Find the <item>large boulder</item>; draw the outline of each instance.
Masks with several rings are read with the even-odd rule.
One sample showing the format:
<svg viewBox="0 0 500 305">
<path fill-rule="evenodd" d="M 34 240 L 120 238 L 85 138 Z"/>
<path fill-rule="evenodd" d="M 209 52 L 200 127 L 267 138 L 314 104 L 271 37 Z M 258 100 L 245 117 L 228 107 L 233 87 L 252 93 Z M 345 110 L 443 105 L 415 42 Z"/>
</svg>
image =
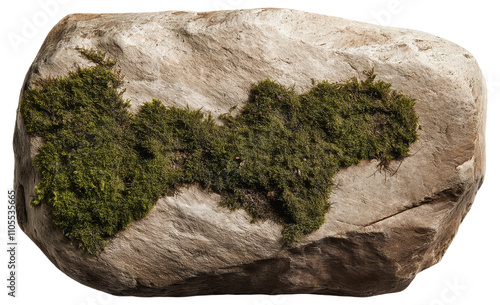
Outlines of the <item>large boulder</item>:
<svg viewBox="0 0 500 305">
<path fill-rule="evenodd" d="M 156 296 L 181 296 L 207 294 L 276 293 L 307 293 L 364 296 L 400 291 L 408 285 L 418 272 L 433 265 L 441 259 L 468 211 L 483 180 L 485 169 L 484 131 L 486 114 L 486 93 L 483 77 L 476 61 L 468 51 L 439 37 L 413 30 L 390 28 L 286 9 L 254 9 L 250 10 L 207 12 L 170 12 L 127 14 L 76 14 L 65 17 L 50 32 L 28 72 L 21 96 L 36 79 L 65 75 L 79 66 L 88 66 L 89 62 L 80 57 L 77 48 L 83 47 L 101 50 L 117 60 L 117 66 L 123 76 L 124 97 L 131 100 L 131 111 L 136 112 L 142 103 L 157 98 L 168 106 L 203 108 L 216 116 L 246 102 L 251 84 L 269 78 L 304 92 L 312 86 L 312 80 L 342 81 L 355 77 L 363 78 L 363 71 L 374 69 L 379 79 L 392 83 L 394 89 L 415 99 L 415 109 L 420 118 L 419 140 L 412 144 L 410 156 L 383 169 L 375 159 L 341 170 L 334 178 L 335 187 L 329 198 L 331 206 L 323 226 L 293 246 L 284 246 L 281 239 L 281 225 L 269 220 L 252 223 L 249 215 L 243 210 L 232 211 L 219 205 L 220 196 L 195 186 L 185 186 L 176 195 L 160 198 L 146 217 L 133 222 L 109 241 L 104 250 L 97 255 L 91 255 L 73 245 L 54 225 L 48 205 L 29 206 L 40 177 L 32 162 L 42 142 L 40 138 L 28 135 L 22 117 L 18 114 L 14 135 L 15 165 L 15 184 L 19 225 L 57 267 L 72 278 L 86 285 L 117 295 Z"/>
</svg>

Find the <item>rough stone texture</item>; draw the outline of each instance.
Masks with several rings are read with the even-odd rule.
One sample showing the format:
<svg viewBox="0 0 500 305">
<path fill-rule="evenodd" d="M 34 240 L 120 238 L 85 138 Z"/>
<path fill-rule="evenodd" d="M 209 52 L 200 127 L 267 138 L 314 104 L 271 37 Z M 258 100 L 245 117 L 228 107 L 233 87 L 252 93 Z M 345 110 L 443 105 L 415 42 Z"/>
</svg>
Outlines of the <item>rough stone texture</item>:
<svg viewBox="0 0 500 305">
<path fill-rule="evenodd" d="M 207 193 L 194 186 L 183 189 L 174 197 L 161 198 L 148 215 L 117 234 L 98 257 L 90 256 L 70 244 L 53 226 L 47 204 L 33 209 L 29 204 L 40 178 L 33 165 L 33 158 L 41 144 L 41 139 L 27 136 L 22 118 L 17 117 L 14 140 L 16 162 L 15 181 L 18 197 L 19 224 L 23 230 L 43 251 L 57 267 L 77 281 L 112 294 L 146 296 L 239 293 L 309 293 L 366 296 L 403 290 L 418 272 L 438 262 L 454 237 L 482 182 L 485 168 L 484 130 L 486 107 L 485 84 L 477 63 L 470 53 L 453 43 L 422 32 L 376 26 L 337 18 L 284 9 L 257 9 L 202 13 L 190 12 L 168 12 L 135 14 L 71 15 L 59 22 L 49 34 L 27 75 L 24 90 L 37 78 L 64 75 L 78 65 L 89 65 L 77 55 L 76 47 L 98 48 L 116 59 L 134 112 L 144 102 L 156 97 L 168 105 L 202 107 L 217 116 L 236 104 L 245 104 L 250 85 L 267 77 L 303 91 L 311 87 L 311 78 L 318 80 L 342 81 L 374 68 L 379 78 L 393 84 L 393 88 L 416 99 L 416 110 L 420 117 L 419 141 L 412 145 L 412 156 L 391 165 L 398 172 L 394 175 L 377 171 L 377 161 L 367 161 L 339 172 L 334 179 L 336 186 L 330 197 L 332 207 L 322 228 L 291 248 L 282 246 L 280 226 L 269 221 L 253 223 L 243 210 L 232 212 L 218 206 L 218 195 Z"/>
</svg>

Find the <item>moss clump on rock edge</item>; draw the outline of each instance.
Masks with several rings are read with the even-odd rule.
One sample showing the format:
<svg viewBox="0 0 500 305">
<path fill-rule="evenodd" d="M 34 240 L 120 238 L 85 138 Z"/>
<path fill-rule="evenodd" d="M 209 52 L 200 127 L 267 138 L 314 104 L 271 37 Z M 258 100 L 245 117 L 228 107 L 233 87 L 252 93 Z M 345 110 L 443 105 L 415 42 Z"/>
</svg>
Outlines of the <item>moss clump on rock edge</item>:
<svg viewBox="0 0 500 305">
<path fill-rule="evenodd" d="M 181 185 L 196 183 L 222 196 L 221 204 L 232 209 L 243 208 L 255 219 L 272 219 L 284 225 L 282 234 L 285 245 L 291 245 L 303 236 L 320 228 L 329 207 L 328 197 L 332 189 L 333 178 L 338 169 L 356 164 L 363 159 L 377 159 L 384 163 L 408 156 L 410 144 L 415 141 L 418 118 L 413 108 L 413 100 L 394 91 L 388 83 L 376 79 L 372 71 L 361 83 L 355 78 L 344 83 L 321 82 L 300 96 L 293 90 L 268 79 L 252 86 L 247 102 L 238 116 L 222 114 L 223 126 L 217 125 L 213 117 L 198 110 L 167 108 L 158 99 L 145 103 L 137 114 L 131 114 L 119 90 L 120 78 L 112 69 L 114 64 L 101 52 L 82 49 L 82 55 L 96 64 L 92 67 L 80 68 L 67 76 L 39 81 L 24 94 L 19 108 L 29 133 L 43 137 L 44 143 L 35 159 L 35 166 L 42 176 L 31 205 L 50 204 L 56 227 L 89 253 L 96 253 L 103 249 L 106 239 L 148 213 L 158 198 L 172 193 Z"/>
</svg>

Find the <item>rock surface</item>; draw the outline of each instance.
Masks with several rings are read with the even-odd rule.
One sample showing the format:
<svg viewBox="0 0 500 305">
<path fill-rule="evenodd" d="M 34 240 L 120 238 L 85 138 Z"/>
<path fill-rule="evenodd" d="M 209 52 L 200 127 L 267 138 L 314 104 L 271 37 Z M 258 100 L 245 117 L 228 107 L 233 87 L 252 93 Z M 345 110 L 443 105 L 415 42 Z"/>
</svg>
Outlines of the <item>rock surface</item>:
<svg viewBox="0 0 500 305">
<path fill-rule="evenodd" d="M 228 111 L 234 104 L 245 104 L 251 83 L 270 78 L 303 92 L 312 86 L 311 80 L 343 81 L 354 76 L 362 78 L 364 70 L 375 69 L 379 79 L 392 83 L 393 88 L 416 99 L 416 110 L 420 118 L 419 141 L 412 145 L 410 158 L 390 164 L 395 173 L 378 171 L 377 161 L 366 161 L 341 171 L 334 177 L 336 187 L 330 197 L 332 206 L 321 229 L 309 235 L 294 247 L 283 247 L 281 240 L 281 226 L 270 221 L 252 223 L 244 210 L 233 212 L 218 206 L 218 195 L 205 192 L 194 186 L 184 188 L 177 195 L 160 199 L 148 215 L 117 234 L 99 256 L 91 256 L 73 246 L 53 226 L 48 205 L 33 208 L 29 204 L 40 177 L 32 163 L 42 140 L 27 135 L 22 118 L 18 115 L 15 129 L 14 140 L 18 220 L 22 229 L 60 270 L 83 284 L 117 295 L 158 296 L 182 296 L 203 294 L 280 293 L 307 293 L 364 296 L 400 291 L 408 285 L 418 272 L 438 262 L 454 237 L 482 182 L 485 169 L 484 131 L 486 112 L 486 90 L 480 69 L 471 54 L 462 48 L 441 38 L 417 31 L 376 26 L 337 18 L 284 9 L 256 9 L 202 13 L 190 12 L 168 12 L 135 14 L 71 15 L 60 21 L 49 34 L 27 75 L 23 91 L 36 79 L 65 75 L 79 65 L 89 64 L 78 56 L 77 46 L 103 50 L 116 60 L 124 78 L 125 97 L 131 100 L 131 110 L 135 112 L 142 103 L 157 97 L 169 106 L 200 108 L 217 115 Z"/>
</svg>

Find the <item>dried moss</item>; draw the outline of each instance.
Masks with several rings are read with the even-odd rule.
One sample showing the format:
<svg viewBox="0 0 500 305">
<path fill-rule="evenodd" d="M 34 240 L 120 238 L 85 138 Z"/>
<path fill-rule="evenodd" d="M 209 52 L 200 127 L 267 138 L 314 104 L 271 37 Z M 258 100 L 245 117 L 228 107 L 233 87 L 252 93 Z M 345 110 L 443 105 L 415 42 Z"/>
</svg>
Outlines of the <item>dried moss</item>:
<svg viewBox="0 0 500 305">
<path fill-rule="evenodd" d="M 333 177 L 339 168 L 351 166 L 363 159 L 377 159 L 384 163 L 408 156 L 410 143 L 415 142 L 418 117 L 413 109 L 413 100 L 394 91 L 388 83 L 376 80 L 372 71 L 361 83 L 355 79 L 342 83 L 319 82 L 307 93 L 299 95 L 293 90 L 268 79 L 252 86 L 248 100 L 238 117 L 228 113 L 221 116 L 225 124 L 219 127 L 210 115 L 198 110 L 167 108 L 158 100 L 145 103 L 136 115 L 127 112 L 128 104 L 117 89 L 121 80 L 113 70 L 114 61 L 108 60 L 103 52 L 82 49 L 82 55 L 96 64 L 91 67 L 81 68 L 62 77 L 38 81 L 33 88 L 25 92 L 20 109 L 29 133 L 43 137 L 44 143 L 35 159 L 35 165 L 42 176 L 31 205 L 50 204 L 56 227 L 89 253 L 96 253 L 103 249 L 107 238 L 129 225 L 131 221 L 145 216 L 158 199 L 175 191 L 180 185 L 198 183 L 204 188 L 222 195 L 222 205 L 232 209 L 243 208 L 255 219 L 272 219 L 284 225 L 283 240 L 286 245 L 291 245 L 303 236 L 320 228 L 329 207 L 328 196 L 332 190 Z"/>
</svg>

